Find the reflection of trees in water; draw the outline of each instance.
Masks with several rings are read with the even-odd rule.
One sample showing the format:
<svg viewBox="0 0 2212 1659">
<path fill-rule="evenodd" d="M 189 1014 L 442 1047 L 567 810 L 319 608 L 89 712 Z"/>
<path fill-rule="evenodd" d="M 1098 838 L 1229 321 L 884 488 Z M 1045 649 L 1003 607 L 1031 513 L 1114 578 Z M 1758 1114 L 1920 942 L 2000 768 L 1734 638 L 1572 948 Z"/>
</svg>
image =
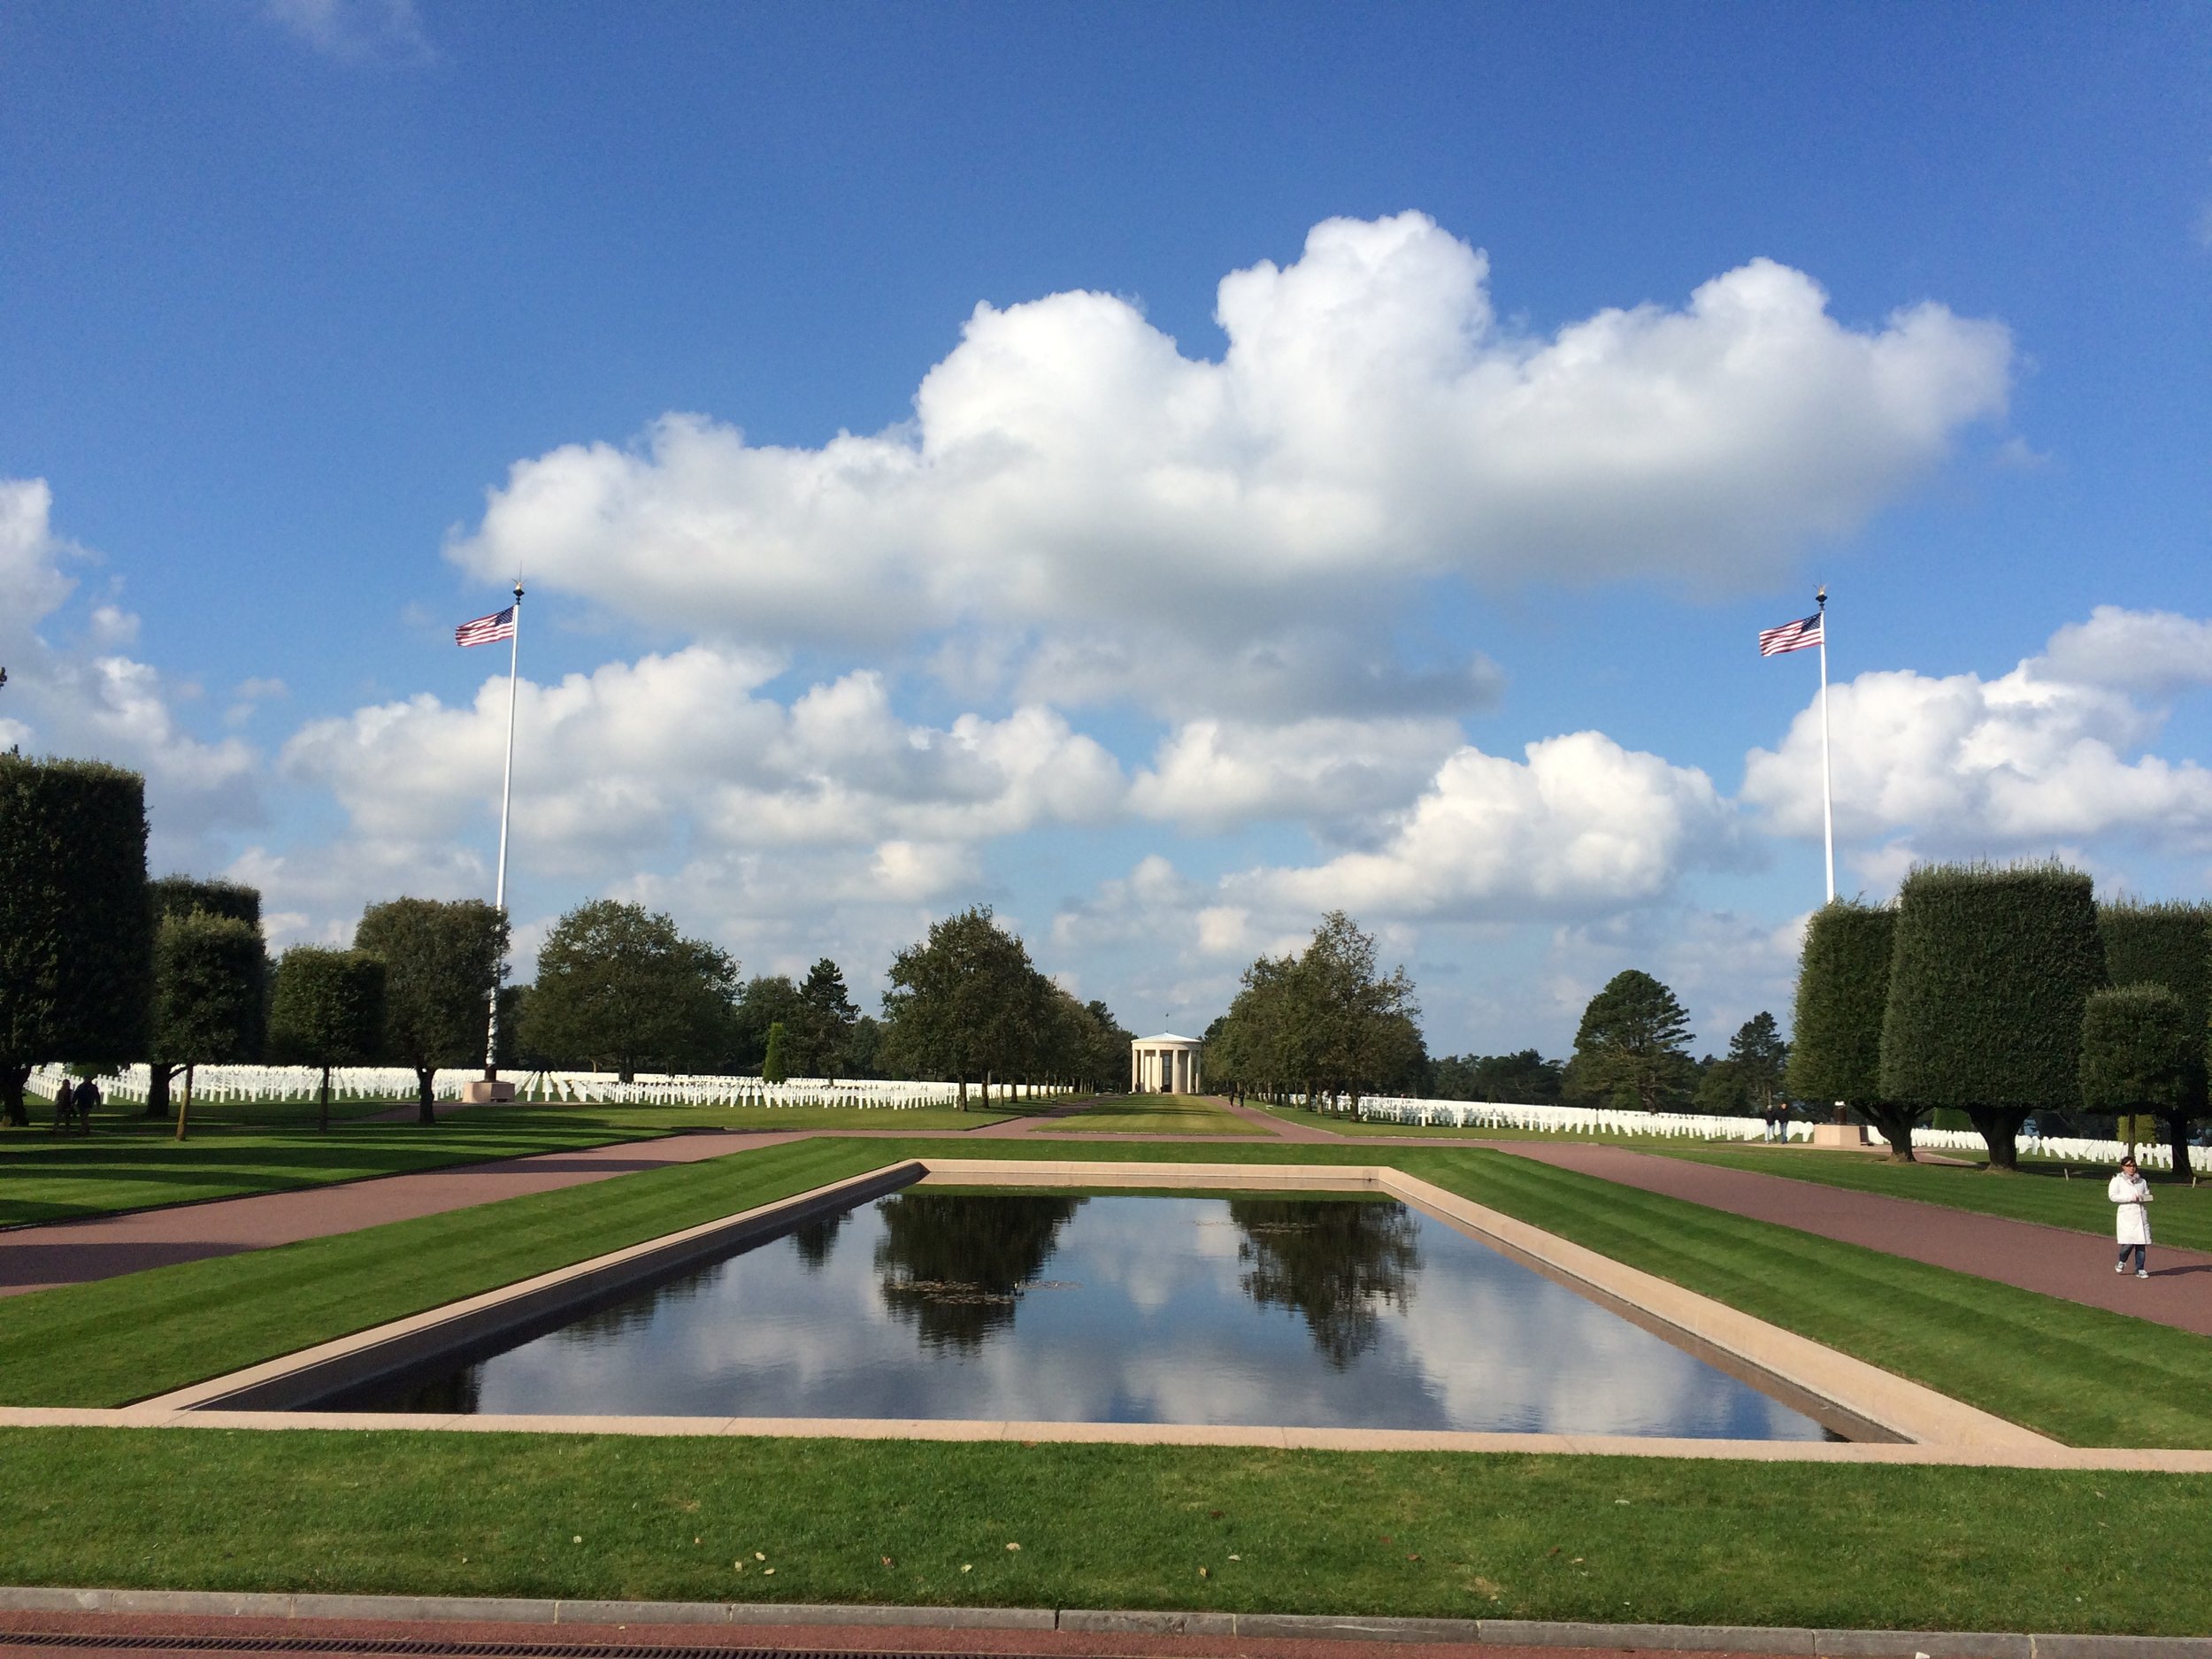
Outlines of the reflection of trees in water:
<svg viewBox="0 0 2212 1659">
<path fill-rule="evenodd" d="M 924 1347 L 979 1348 L 990 1331 L 1012 1322 L 1017 1297 L 1034 1279 L 1056 1247 L 1059 1231 L 1083 1202 L 1079 1197 L 1026 1195 L 974 1195 L 907 1193 L 882 1201 L 878 1206 L 886 1232 L 874 1254 L 885 1300 L 895 1315 L 914 1324 Z"/>
<path fill-rule="evenodd" d="M 645 1331 L 662 1310 L 695 1301 L 707 1294 L 718 1265 L 695 1270 L 674 1280 L 623 1294 L 623 1300 L 582 1312 L 547 1334 L 557 1343 L 596 1348 L 607 1340 Z"/>
<path fill-rule="evenodd" d="M 1319 1351 L 1334 1369 L 1342 1370 L 1375 1343 L 1382 1310 L 1410 1302 L 1409 1276 L 1420 1268 L 1413 1217 L 1398 1202 L 1256 1199 L 1229 1201 L 1230 1217 L 1246 1235 L 1238 1253 L 1249 1268 L 1241 1279 L 1243 1290 L 1262 1306 L 1283 1308 L 1303 1315 Z"/>
<path fill-rule="evenodd" d="M 805 1221 L 793 1230 L 792 1236 L 799 1258 L 810 1272 L 818 1271 L 827 1262 L 838 1234 L 851 1213 L 841 1210 Z"/>
<path fill-rule="evenodd" d="M 444 1376 L 424 1382 L 391 1399 L 388 1409 L 403 1412 L 474 1415 L 480 1411 L 482 1374 L 480 1366 L 472 1364 Z"/>
</svg>

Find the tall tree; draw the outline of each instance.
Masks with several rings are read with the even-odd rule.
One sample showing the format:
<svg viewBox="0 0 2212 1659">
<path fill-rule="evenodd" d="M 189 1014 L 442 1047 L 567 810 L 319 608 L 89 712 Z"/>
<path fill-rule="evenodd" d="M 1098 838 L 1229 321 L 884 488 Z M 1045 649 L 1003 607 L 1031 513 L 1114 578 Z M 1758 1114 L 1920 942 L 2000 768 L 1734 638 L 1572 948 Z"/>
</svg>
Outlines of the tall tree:
<svg viewBox="0 0 2212 1659">
<path fill-rule="evenodd" d="M 485 1050 L 490 997 L 498 985 L 508 948 L 508 924 L 502 911 L 479 900 L 444 902 L 403 898 L 368 907 L 357 930 L 355 947 L 380 960 L 387 970 L 382 1050 L 393 1061 L 414 1070 L 419 1082 L 419 1122 L 434 1124 L 434 1075 L 437 1069 L 465 1066 L 480 1062 Z"/>
<path fill-rule="evenodd" d="M 1912 1133 L 1927 1109 L 1912 1102 L 1893 1099 L 1883 1092 L 1881 1055 L 1897 914 L 1893 909 L 1835 900 L 1815 912 L 1809 919 L 1801 951 L 1786 1083 L 1788 1092 L 1800 1100 L 1856 1110 L 1882 1132 L 1893 1162 L 1914 1162 Z"/>
<path fill-rule="evenodd" d="M 2099 920 L 2110 984 L 2116 988 L 2145 984 L 2162 986 L 2180 999 L 2187 1020 L 2198 1036 L 2182 1087 L 2169 1106 L 2161 1109 L 2176 1173 L 2185 1178 L 2189 1172 L 2189 1133 L 2192 1122 L 2212 1112 L 2208 1098 L 2206 1039 L 2212 988 L 2212 904 L 2143 903 L 2124 902 L 2100 905 Z"/>
<path fill-rule="evenodd" d="M 725 952 L 705 941 L 683 937 L 667 914 L 648 912 L 640 905 L 601 899 L 578 906 L 558 920 L 540 949 L 537 977 L 528 1001 L 526 1042 L 534 1049 L 589 1062 L 595 1069 L 613 1069 L 627 1082 L 641 1070 L 689 1071 L 706 1069 L 719 1059 L 733 1014 L 738 966 Z"/>
<path fill-rule="evenodd" d="M 1781 1038 L 1773 1014 L 1763 1010 L 1744 1023 L 1730 1041 L 1725 1062 L 1734 1066 L 1752 1105 L 1762 1113 L 1770 1109 L 1783 1087 L 1790 1045 Z"/>
<path fill-rule="evenodd" d="M 1118 1091 L 1125 1088 L 1135 1033 L 1122 1025 L 1103 1000 L 1093 999 L 1083 1006 L 1091 1024 L 1085 1035 L 1086 1044 L 1071 1079 L 1088 1093 L 1106 1087 Z"/>
<path fill-rule="evenodd" d="M 2184 1102 L 2204 1069 L 2205 1033 L 2183 999 L 2162 985 L 2142 981 L 2093 993 L 2085 1002 L 2082 1038 L 2081 1083 L 2083 1103 L 2088 1110 L 2134 1116 L 2153 1113 L 2165 1118 L 2185 1110 Z M 2185 1178 L 2189 1172 L 2185 1141 L 2176 1172 Z"/>
<path fill-rule="evenodd" d="M 234 918 L 197 910 L 164 919 L 156 941 L 155 1041 L 158 1051 L 184 1064 L 185 1089 L 177 1111 L 175 1138 L 187 1139 L 195 1070 L 201 1064 L 247 1062 L 258 1057 L 264 1034 L 265 956 L 259 931 Z"/>
<path fill-rule="evenodd" d="M 1690 1038 L 1687 1016 L 1671 989 L 1646 972 L 1632 969 L 1618 973 L 1586 1005 L 1566 1077 L 1570 1093 L 1579 1099 L 1650 1112 L 1680 1106 L 1695 1083 L 1695 1066 L 1686 1049 Z"/>
<path fill-rule="evenodd" d="M 780 1085 L 788 1081 L 790 1071 L 784 1056 L 786 1027 L 782 1022 L 777 1022 L 770 1027 L 767 1044 L 761 1071 L 761 1079 L 764 1084 Z"/>
<path fill-rule="evenodd" d="M 802 1008 L 799 988 L 787 975 L 757 976 L 746 982 L 737 998 L 727 1068 L 734 1071 L 757 1073 L 764 1064 L 770 1033 L 780 1023 L 787 1030 Z"/>
<path fill-rule="evenodd" d="M 1216 1080 L 1276 1094 L 1299 1087 L 1311 1102 L 1344 1094 L 1354 1116 L 1363 1092 L 1403 1086 L 1427 1066 L 1414 987 L 1402 964 L 1384 973 L 1379 968 L 1376 941 L 1340 910 L 1325 916 L 1306 949 L 1296 956 L 1263 957 L 1252 963 L 1207 1055 L 1206 1068 Z"/>
<path fill-rule="evenodd" d="M 815 963 L 799 988 L 799 1005 L 786 1021 L 787 1053 L 798 1074 L 835 1079 L 848 1065 L 846 1051 L 860 1011 L 852 1001 L 841 969 L 835 962 L 825 956 Z"/>
<path fill-rule="evenodd" d="M 139 775 L 95 763 L 32 759 L 0 753 L 0 1116 L 19 1127 L 29 1123 L 22 1093 L 31 1068 L 49 1061 L 114 1064 L 143 1053 L 150 1005 L 152 928 L 146 896 L 144 784 Z"/>
<path fill-rule="evenodd" d="M 887 1045 L 899 1064 L 922 1074 L 956 1080 L 959 1107 L 966 1110 L 969 1081 L 985 1079 L 987 1104 L 987 1079 L 1022 1056 L 1036 1004 L 1035 975 L 1022 941 L 995 924 L 989 906 L 977 906 L 933 924 L 926 939 L 900 951 L 892 964 L 884 1000 Z"/>
<path fill-rule="evenodd" d="M 269 1008 L 269 1046 L 274 1058 L 319 1067 L 319 1129 L 328 1129 L 332 1067 L 364 1064 L 373 1058 L 383 1031 L 385 964 L 365 952 L 299 946 L 286 951 L 277 964 Z"/>
<path fill-rule="evenodd" d="M 2090 877 L 2053 863 L 2014 865 L 1927 865 L 1910 872 L 1901 887 L 1882 1044 L 1881 1091 L 1886 1097 L 1928 1109 L 1963 1109 L 1988 1145 L 1992 1171 L 2016 1170 L 2017 1128 L 2031 1112 L 2078 1107 L 2083 1019 L 2087 997 L 2106 982 L 2105 961 Z"/>
<path fill-rule="evenodd" d="M 1507 1055 L 1446 1056 L 1434 1062 L 1431 1087 L 1435 1098 L 1500 1103 L 1554 1104 L 1561 1100 L 1563 1063 L 1544 1058 L 1534 1048 Z"/>
<path fill-rule="evenodd" d="M 173 919 L 201 913 L 235 919 L 258 931 L 261 925 L 261 895 L 254 887 L 225 879 L 171 874 L 148 883 L 156 933 Z M 171 1113 L 171 1086 L 183 1068 L 183 1061 L 164 1054 L 157 1046 L 151 1052 L 145 1114 L 148 1118 L 165 1118 Z"/>
<path fill-rule="evenodd" d="M 1348 1094 L 1349 1112 L 1356 1118 L 1362 1092 L 1394 1087 L 1410 1071 L 1417 1072 L 1427 1059 L 1417 1023 L 1420 1010 L 1411 980 L 1402 964 L 1386 972 L 1380 971 L 1377 940 L 1340 910 L 1325 914 L 1297 965 L 1298 1002 L 1320 1038 L 1317 1061 L 1322 1082 L 1331 1090 Z"/>
</svg>

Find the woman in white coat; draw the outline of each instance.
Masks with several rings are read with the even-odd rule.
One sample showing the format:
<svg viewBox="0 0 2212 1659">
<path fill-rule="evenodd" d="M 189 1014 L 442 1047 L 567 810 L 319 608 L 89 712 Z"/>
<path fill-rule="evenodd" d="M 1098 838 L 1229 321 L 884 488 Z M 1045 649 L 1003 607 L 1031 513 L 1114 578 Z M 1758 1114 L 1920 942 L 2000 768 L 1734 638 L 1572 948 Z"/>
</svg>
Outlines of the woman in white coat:
<svg viewBox="0 0 2212 1659">
<path fill-rule="evenodd" d="M 2115 1272 L 2125 1272 L 2131 1250 L 2135 1257 L 2136 1278 L 2147 1279 L 2147 1248 L 2151 1240 L 2147 1208 L 2153 1200 L 2149 1187 L 2131 1156 L 2124 1158 L 2119 1172 L 2108 1182 L 2108 1197 L 2117 1208 L 2116 1235 L 2120 1249 Z"/>
</svg>

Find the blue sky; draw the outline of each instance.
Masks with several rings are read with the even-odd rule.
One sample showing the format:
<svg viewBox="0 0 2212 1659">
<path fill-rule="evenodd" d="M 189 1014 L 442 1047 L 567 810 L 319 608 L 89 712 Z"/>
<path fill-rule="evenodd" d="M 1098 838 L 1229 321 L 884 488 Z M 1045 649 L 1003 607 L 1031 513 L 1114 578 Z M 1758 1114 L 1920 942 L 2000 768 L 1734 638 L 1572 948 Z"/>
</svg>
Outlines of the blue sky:
<svg viewBox="0 0 2212 1659">
<path fill-rule="evenodd" d="M 2198 898 L 2212 869 L 2212 635 L 2203 581 L 2212 358 L 2212 24 L 2200 7 L 1184 7 L 497 8 L 403 0 L 195 0 L 136 10 L 27 4 L 0 19 L 0 743 L 115 758 L 149 772 L 157 864 L 260 881 L 276 941 L 344 937 L 365 901 L 489 892 L 504 656 L 450 644 L 518 563 L 529 585 L 512 905 L 526 952 L 562 908 L 600 893 L 649 901 L 767 972 L 834 954 L 864 985 L 933 914 L 980 899 L 1018 924 L 1041 963 L 1141 1029 L 1202 1025 L 1249 961 L 1342 903 L 1414 967 L 1437 1051 L 1567 1045 L 1582 999 L 1623 965 L 1667 977 L 1711 1048 L 1759 1007 L 1786 1013 L 1797 923 L 1822 894 L 1809 654 L 1761 662 L 1753 637 L 1832 588 L 1840 886 L 1882 895 L 1914 858 L 2062 853 L 2116 889 Z"/>
</svg>

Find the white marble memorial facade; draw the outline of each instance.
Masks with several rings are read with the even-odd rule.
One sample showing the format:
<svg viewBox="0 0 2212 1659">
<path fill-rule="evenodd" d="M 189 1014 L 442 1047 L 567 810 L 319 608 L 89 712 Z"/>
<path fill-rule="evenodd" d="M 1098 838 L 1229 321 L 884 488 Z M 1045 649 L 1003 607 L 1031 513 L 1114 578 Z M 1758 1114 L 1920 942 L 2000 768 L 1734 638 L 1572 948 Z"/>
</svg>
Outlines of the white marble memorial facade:
<svg viewBox="0 0 2212 1659">
<path fill-rule="evenodd" d="M 1171 1033 L 1137 1039 L 1132 1044 L 1131 1092 L 1189 1094 L 1198 1094 L 1202 1087 L 1201 1059 L 1202 1041 Z"/>
</svg>

